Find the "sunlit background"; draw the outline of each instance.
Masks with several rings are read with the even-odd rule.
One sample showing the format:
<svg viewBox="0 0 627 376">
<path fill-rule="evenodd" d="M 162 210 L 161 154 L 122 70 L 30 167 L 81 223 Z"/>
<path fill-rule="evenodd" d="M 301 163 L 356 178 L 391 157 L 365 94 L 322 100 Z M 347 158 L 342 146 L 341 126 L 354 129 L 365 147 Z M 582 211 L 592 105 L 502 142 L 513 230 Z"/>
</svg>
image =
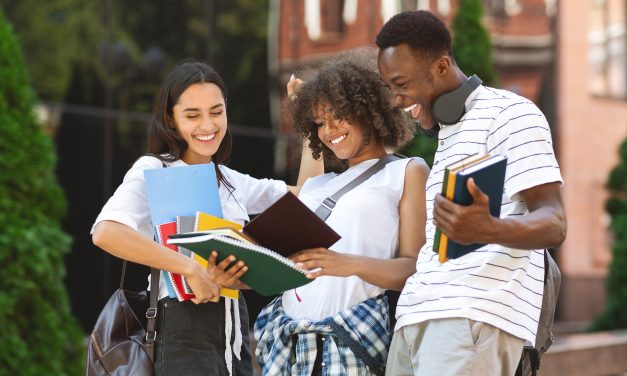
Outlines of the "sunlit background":
<svg viewBox="0 0 627 376">
<path fill-rule="evenodd" d="M 557 342 L 543 359 L 540 375 L 606 375 L 627 373 L 627 333 L 623 331 L 589 331 L 596 317 L 621 296 L 627 298 L 626 286 L 613 297 L 605 288 L 614 248 L 627 268 L 627 248 L 616 246 L 617 239 L 625 239 L 609 229 L 613 218 L 605 210 L 609 172 L 620 162 L 619 147 L 627 135 L 627 70 L 625 29 L 627 9 L 623 0 L 236 0 L 229 1 L 193 0 L 0 0 L 0 5 L 23 51 L 31 84 L 37 96 L 36 113 L 57 150 L 56 175 L 67 199 L 67 212 L 61 227 L 74 240 L 65 256 L 67 289 L 72 311 L 85 334 L 89 333 L 102 306 L 118 285 L 121 261 L 93 247 L 89 233 L 93 220 L 135 159 L 144 152 L 146 125 L 157 89 L 166 72 L 177 62 L 188 57 L 211 63 L 225 79 L 228 91 L 228 115 L 235 146 L 229 166 L 257 177 L 273 177 L 295 183 L 300 144 L 280 115 L 285 85 L 291 74 L 316 65 L 345 50 L 373 45 L 376 34 L 385 21 L 402 10 L 428 9 L 443 19 L 453 30 L 456 54 L 466 74 L 478 73 L 481 66 L 490 68 L 481 77 L 492 86 L 508 89 L 529 98 L 541 108 L 551 125 L 556 152 L 565 182 L 563 193 L 569 221 L 568 239 L 560 249 L 551 250 L 562 271 L 563 279 L 555 326 Z M 455 30 L 454 21 L 464 2 L 480 4 L 482 11 L 476 17 L 489 36 L 490 55 L 484 58 L 473 55 L 475 40 L 463 39 L 464 30 Z M 603 319 L 610 322 L 594 329 L 627 328 L 627 306 Z M 419 137 L 403 152 L 431 159 L 432 143 Z M 126 284 L 135 289 L 145 288 L 147 269 L 133 265 Z M 246 291 L 252 318 L 267 300 L 252 292 Z M 627 283 L 627 269 L 616 267 L 615 280 Z M 0 258 L 0 269 L 8 265 Z"/>
</svg>

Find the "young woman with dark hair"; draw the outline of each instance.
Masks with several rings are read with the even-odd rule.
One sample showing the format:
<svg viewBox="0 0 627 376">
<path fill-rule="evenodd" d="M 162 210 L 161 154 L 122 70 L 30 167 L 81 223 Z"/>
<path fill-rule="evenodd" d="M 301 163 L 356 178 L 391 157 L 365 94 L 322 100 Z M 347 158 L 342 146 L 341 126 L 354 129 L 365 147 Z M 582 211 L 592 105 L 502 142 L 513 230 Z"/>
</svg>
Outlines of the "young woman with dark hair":
<svg viewBox="0 0 627 376">
<path fill-rule="evenodd" d="M 148 127 L 148 146 L 146 155 L 138 159 L 127 173 L 122 183 L 103 208 L 95 222 L 92 232 L 94 244 L 115 256 L 123 259 L 185 276 L 196 297 L 191 301 L 180 302 L 175 298 L 169 298 L 165 284 L 161 281 L 159 288 L 155 366 L 155 375 L 253 375 L 248 333 L 248 315 L 245 302 L 241 295 L 233 311 L 228 310 L 223 297 L 216 303 L 208 302 L 218 296 L 219 286 L 239 286 L 239 277 L 248 269 L 241 261 L 228 269 L 231 260 L 227 259 L 218 265 L 211 259 L 207 270 L 195 261 L 154 242 L 143 171 L 165 166 L 180 166 L 214 162 L 224 218 L 242 224 L 249 219 L 249 215 L 261 212 L 289 190 L 297 194 L 300 187 L 288 187 L 284 182 L 250 177 L 223 165 L 230 155 L 232 142 L 227 123 L 227 98 L 225 85 L 216 71 L 206 64 L 195 61 L 186 61 L 176 65 L 165 79 L 157 96 L 153 116 Z M 305 153 L 301 166 L 301 178 L 323 172 L 321 162 L 317 163 Z M 235 330 L 233 336 L 224 333 L 229 322 Z"/>
<path fill-rule="evenodd" d="M 310 270 L 311 283 L 284 293 L 263 309 L 255 324 L 255 337 L 258 341 L 256 356 L 265 375 L 383 375 L 390 338 L 388 301 L 383 293 L 388 289 L 400 290 L 409 276 L 414 272 L 417 253 L 424 241 L 425 205 L 425 183 L 429 169 L 421 158 L 400 158 L 386 164 L 382 169 L 341 197 L 326 221 L 342 238 L 329 249 L 323 248 L 304 250 L 290 257 L 304 268 Z M 350 54 L 325 64 L 300 86 L 291 105 L 291 118 L 297 133 L 309 140 L 312 153 L 317 156 L 322 153 L 342 161 L 344 168 L 341 173 L 329 173 L 308 179 L 300 191 L 299 198 L 314 211 L 326 199 L 387 155 L 386 147 L 398 147 L 410 140 L 413 133 L 413 126 L 402 112 L 392 107 L 389 93 L 380 80 L 374 56 L 365 51 Z"/>
</svg>

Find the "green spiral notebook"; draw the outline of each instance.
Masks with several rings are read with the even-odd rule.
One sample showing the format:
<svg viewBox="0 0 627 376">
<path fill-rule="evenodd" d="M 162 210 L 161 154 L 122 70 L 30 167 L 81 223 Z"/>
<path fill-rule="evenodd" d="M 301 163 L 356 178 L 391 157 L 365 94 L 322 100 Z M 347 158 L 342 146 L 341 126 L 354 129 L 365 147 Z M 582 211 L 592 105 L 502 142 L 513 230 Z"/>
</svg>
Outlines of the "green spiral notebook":
<svg viewBox="0 0 627 376">
<path fill-rule="evenodd" d="M 240 280 L 262 295 L 267 296 L 274 295 L 306 284 L 312 281 L 305 276 L 307 271 L 296 267 L 295 263 L 287 258 L 271 250 L 261 246 L 241 241 L 225 235 L 206 234 L 200 233 L 192 237 L 191 234 L 171 235 L 168 244 L 175 244 L 183 246 L 204 258 L 208 258 L 214 249 L 218 254 L 218 262 L 231 255 L 244 262 L 249 268 Z"/>
</svg>

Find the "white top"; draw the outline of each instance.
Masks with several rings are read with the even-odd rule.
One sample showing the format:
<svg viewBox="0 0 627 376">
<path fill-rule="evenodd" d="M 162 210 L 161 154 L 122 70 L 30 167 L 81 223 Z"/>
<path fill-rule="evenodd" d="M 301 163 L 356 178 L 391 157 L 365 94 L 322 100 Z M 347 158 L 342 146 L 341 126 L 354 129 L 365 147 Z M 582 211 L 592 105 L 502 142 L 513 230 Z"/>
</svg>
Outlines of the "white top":
<svg viewBox="0 0 627 376">
<path fill-rule="evenodd" d="M 406 165 L 411 159 L 405 158 L 387 164 L 383 169 L 341 197 L 326 221 L 342 238 L 329 248 L 335 251 L 383 259 L 390 259 L 397 256 L 399 245 L 399 204 L 403 191 Z M 308 284 L 283 294 L 283 306 L 287 315 L 296 320 L 305 319 L 316 321 L 328 317 L 384 292 L 381 288 L 372 285 L 355 276 L 347 277 L 322 276 Z M 299 197 L 311 210 L 316 210 L 324 198 L 332 195 L 378 161 L 372 158 L 350 168 L 341 174 L 330 173 L 308 179 L 300 191 Z"/>
<path fill-rule="evenodd" d="M 511 92 L 480 86 L 466 100 L 467 112 L 459 123 L 441 128 L 433 166 L 427 181 L 427 209 L 426 242 L 419 254 L 416 273 L 408 279 L 397 305 L 397 330 L 403 326 L 439 318 L 463 317 L 493 325 L 515 336 L 535 343 L 535 339 L 543 292 L 544 265 L 543 250 L 518 250 L 496 245 L 487 245 L 462 257 L 441 264 L 432 249 L 435 230 L 433 222 L 434 196 L 441 192 L 444 170 L 446 166 L 474 153 L 504 154 L 508 157 L 501 211 L 501 218 L 516 217 L 528 213 L 526 205 L 518 193 L 529 188 L 551 182 L 563 182 L 554 154 L 549 126 L 544 116 L 532 102 Z"/>
<path fill-rule="evenodd" d="M 145 185 L 143 170 L 147 169 L 162 168 L 162 163 L 159 159 L 149 156 L 143 156 L 137 160 L 125 176 L 123 181 L 113 195 L 103 207 L 94 224 L 104 220 L 110 220 L 124 224 L 138 231 L 148 238 L 153 239 L 153 232 Z M 288 191 L 285 182 L 266 179 L 257 179 L 245 174 L 240 173 L 220 164 L 219 169 L 234 188 L 232 193 L 222 183 L 219 187 L 219 192 L 224 218 L 242 224 L 250 219 L 248 214 L 255 214 L 264 210 Z M 168 295 L 165 283 L 160 283 L 159 299 Z M 181 160 L 165 164 L 169 166 L 183 166 L 187 164 Z"/>
</svg>

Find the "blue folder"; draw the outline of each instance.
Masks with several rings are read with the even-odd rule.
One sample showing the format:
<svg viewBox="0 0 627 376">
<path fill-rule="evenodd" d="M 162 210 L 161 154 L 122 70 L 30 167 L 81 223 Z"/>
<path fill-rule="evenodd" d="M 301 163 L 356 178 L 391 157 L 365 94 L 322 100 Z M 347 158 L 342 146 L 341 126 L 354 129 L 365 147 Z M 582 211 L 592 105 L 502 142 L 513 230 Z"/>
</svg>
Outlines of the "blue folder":
<svg viewBox="0 0 627 376">
<path fill-rule="evenodd" d="M 195 216 L 197 211 L 199 211 L 222 218 L 223 216 L 214 164 L 200 164 L 143 170 L 144 174 L 148 199 L 154 232 L 157 225 L 169 222 L 175 221 L 177 216 Z M 166 282 L 170 297 L 176 297 L 173 286 Z M 164 282 L 169 280 L 165 277 Z"/>
<path fill-rule="evenodd" d="M 144 173 L 149 204 L 153 226 L 168 222 L 175 221 L 177 216 L 195 216 L 197 211 L 201 211 L 222 218 L 223 216 L 218 189 L 218 185 L 214 165 L 211 163 L 144 170 Z"/>
</svg>

